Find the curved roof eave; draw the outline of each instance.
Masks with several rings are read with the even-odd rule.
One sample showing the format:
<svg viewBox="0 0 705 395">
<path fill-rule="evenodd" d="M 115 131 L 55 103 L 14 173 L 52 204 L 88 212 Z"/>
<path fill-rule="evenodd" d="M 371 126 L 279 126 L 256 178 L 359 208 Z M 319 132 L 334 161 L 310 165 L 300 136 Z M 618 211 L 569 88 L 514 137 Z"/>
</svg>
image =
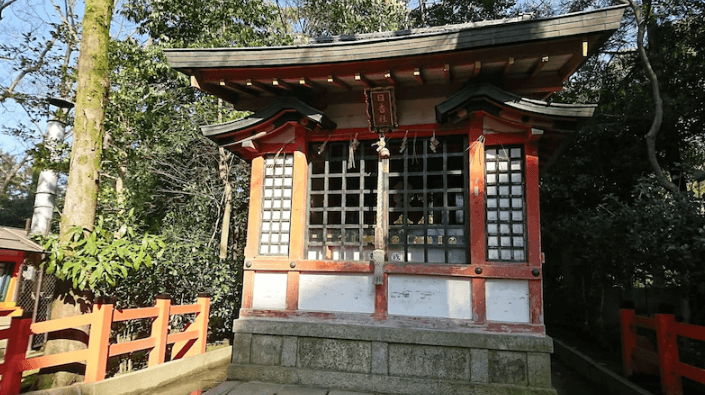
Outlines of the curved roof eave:
<svg viewBox="0 0 705 395">
<path fill-rule="evenodd" d="M 513 109 L 524 113 L 528 113 L 555 118 L 584 119 L 588 119 L 592 116 L 597 105 L 593 104 L 573 104 L 549 103 L 544 101 L 528 99 L 505 91 L 490 84 L 474 84 L 465 87 L 442 103 L 436 105 L 436 120 L 440 124 L 447 122 L 450 114 L 474 99 L 481 98 L 493 101 L 505 107 Z"/>
<path fill-rule="evenodd" d="M 254 128 L 271 120 L 281 113 L 288 111 L 292 111 L 325 129 L 334 129 L 337 125 L 322 112 L 306 104 L 294 97 L 283 97 L 278 99 L 264 109 L 256 112 L 244 118 L 238 120 L 212 125 L 201 126 L 201 130 L 204 136 L 214 139 L 220 135 L 240 132 L 249 129 Z"/>
</svg>

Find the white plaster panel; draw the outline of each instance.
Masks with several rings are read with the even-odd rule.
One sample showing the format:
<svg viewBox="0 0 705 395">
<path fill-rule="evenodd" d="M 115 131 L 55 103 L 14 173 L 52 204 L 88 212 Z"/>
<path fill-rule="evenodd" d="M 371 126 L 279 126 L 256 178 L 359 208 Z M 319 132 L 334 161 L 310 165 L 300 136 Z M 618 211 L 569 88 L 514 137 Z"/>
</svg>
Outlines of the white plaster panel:
<svg viewBox="0 0 705 395">
<path fill-rule="evenodd" d="M 287 277 L 287 273 L 263 273 L 259 272 L 254 274 L 254 282 L 252 307 L 256 309 L 285 309 L 286 305 Z"/>
<path fill-rule="evenodd" d="M 388 314 L 393 315 L 416 316 L 467 319 L 472 319 L 471 285 L 470 280 L 431 276 L 393 275 L 389 275 L 388 292 Z"/>
<path fill-rule="evenodd" d="M 305 274 L 301 273 L 299 281 L 299 310 L 348 312 L 355 313 L 373 313 L 375 304 L 375 288 L 373 284 L 371 275 L 343 275 L 321 274 Z"/>
<path fill-rule="evenodd" d="M 435 106 L 440 102 L 444 101 L 446 97 L 436 97 L 432 98 L 404 100 L 397 101 L 396 106 L 397 104 L 398 121 L 400 125 L 427 124 L 435 123 L 436 121 Z"/>
<path fill-rule="evenodd" d="M 362 102 L 359 103 L 329 104 L 325 110 L 326 115 L 337 124 L 337 129 L 342 130 L 342 129 L 351 128 L 368 127 L 366 103 Z"/>
<path fill-rule="evenodd" d="M 486 316 L 488 321 L 530 323 L 529 288 L 528 281 L 524 280 L 506 280 L 488 279 L 485 286 L 486 300 Z"/>
</svg>

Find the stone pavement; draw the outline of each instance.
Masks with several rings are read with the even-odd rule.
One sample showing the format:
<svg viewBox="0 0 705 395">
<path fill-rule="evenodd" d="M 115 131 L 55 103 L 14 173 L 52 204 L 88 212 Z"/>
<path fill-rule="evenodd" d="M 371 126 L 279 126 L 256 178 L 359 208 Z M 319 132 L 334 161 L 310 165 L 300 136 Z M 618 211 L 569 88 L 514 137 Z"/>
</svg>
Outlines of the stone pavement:
<svg viewBox="0 0 705 395">
<path fill-rule="evenodd" d="M 256 382 L 240 382 L 228 381 L 204 393 L 203 395 L 374 395 L 369 393 L 356 392 L 318 388 L 298 385 L 286 385 Z M 559 395 L 594 395 L 602 392 L 591 384 L 585 381 L 581 378 L 573 371 L 554 357 L 551 364 L 552 372 L 552 382 L 554 387 Z"/>
</svg>

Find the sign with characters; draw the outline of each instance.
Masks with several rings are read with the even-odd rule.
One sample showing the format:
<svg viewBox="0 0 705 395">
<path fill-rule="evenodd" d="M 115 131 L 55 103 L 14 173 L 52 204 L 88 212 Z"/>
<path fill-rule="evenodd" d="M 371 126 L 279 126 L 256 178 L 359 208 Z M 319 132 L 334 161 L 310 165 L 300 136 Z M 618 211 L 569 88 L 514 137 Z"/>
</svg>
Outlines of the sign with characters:
<svg viewBox="0 0 705 395">
<path fill-rule="evenodd" d="M 394 94 L 393 88 L 386 87 L 384 88 L 373 88 L 367 91 L 367 106 L 370 128 L 372 130 L 378 132 L 390 131 L 397 126 L 396 112 Z"/>
</svg>

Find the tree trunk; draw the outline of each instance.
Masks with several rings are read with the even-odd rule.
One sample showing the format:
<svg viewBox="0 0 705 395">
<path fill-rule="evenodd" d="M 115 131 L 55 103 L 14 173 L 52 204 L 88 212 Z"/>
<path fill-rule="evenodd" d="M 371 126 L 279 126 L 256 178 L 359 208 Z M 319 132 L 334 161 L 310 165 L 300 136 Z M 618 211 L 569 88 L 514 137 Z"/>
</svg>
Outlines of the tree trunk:
<svg viewBox="0 0 705 395">
<path fill-rule="evenodd" d="M 83 22 L 83 33 L 78 68 L 78 75 L 75 122 L 68 183 L 60 230 L 60 239 L 64 242 L 68 241 L 69 230 L 75 225 L 89 230 L 93 230 L 97 200 L 100 168 L 104 130 L 103 123 L 109 85 L 109 74 L 110 70 L 108 58 L 109 32 L 113 7 L 113 0 L 86 0 Z M 63 287 L 58 287 L 52 307 L 52 319 L 67 317 L 89 312 L 92 301 L 91 295 L 72 289 L 70 284 Z M 75 340 L 58 339 L 47 342 L 46 355 L 86 348 L 85 339 Z M 75 372 L 59 372 L 53 376 L 53 387 L 69 385 L 77 380 Z"/>
<path fill-rule="evenodd" d="M 227 258 L 229 233 L 232 205 L 232 187 L 229 178 L 229 160 L 232 154 L 221 147 L 219 147 L 219 174 L 224 186 L 224 208 L 220 244 L 220 251 L 219 258 L 223 259 Z"/>
</svg>

